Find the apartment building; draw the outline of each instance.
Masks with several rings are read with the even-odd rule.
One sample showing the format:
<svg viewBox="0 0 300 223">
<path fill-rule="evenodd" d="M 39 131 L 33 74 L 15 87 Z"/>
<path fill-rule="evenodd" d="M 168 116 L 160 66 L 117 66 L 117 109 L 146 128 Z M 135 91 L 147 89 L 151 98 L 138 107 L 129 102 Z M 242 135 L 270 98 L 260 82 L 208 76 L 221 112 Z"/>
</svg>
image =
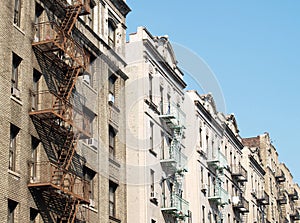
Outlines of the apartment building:
<svg viewBox="0 0 300 223">
<path fill-rule="evenodd" d="M 233 115 L 225 115 L 217 111 L 215 103 L 211 94 L 199 95 L 198 91 L 187 91 L 185 96 L 184 109 L 187 117 L 186 126 L 186 148 L 188 148 L 188 172 L 186 175 L 186 184 L 187 198 L 190 202 L 190 209 L 192 222 L 208 223 L 219 222 L 248 222 L 249 202 L 245 197 L 245 184 L 248 179 L 247 171 L 242 164 L 242 155 L 243 145 L 238 134 L 239 131 L 235 119 Z"/>
<path fill-rule="evenodd" d="M 1 98 L 1 124 L 2 128 L 0 144 L 1 148 L 1 169 L 2 179 L 0 185 L 1 197 L 0 220 L 10 222 L 126 222 L 126 186 L 124 182 L 125 172 L 124 164 L 126 156 L 125 141 L 125 99 L 124 86 L 128 77 L 124 72 L 124 47 L 126 36 L 125 18 L 130 10 L 125 1 L 117 0 L 108 1 L 80 0 L 71 1 L 61 0 L 16 0 L 4 2 L 0 11 L 1 16 L 0 29 L 1 72 L 2 80 L 0 84 Z"/>
<path fill-rule="evenodd" d="M 139 27 L 136 33 L 130 34 L 129 41 L 126 46 L 126 61 L 128 64 L 126 68 L 126 74 L 130 77 L 126 83 L 126 101 L 127 123 L 126 137 L 127 153 L 127 198 L 128 214 L 127 218 L 128 222 L 136 223 L 145 222 L 157 223 L 162 222 L 186 222 L 188 215 L 188 202 L 184 199 L 185 193 L 183 189 L 186 159 L 184 141 L 185 115 L 182 110 L 184 95 L 183 89 L 186 85 L 183 79 L 183 74 L 177 66 L 177 61 L 168 37 L 164 36 L 160 37 L 151 35 L 149 31 L 143 27 Z"/>
<path fill-rule="evenodd" d="M 265 173 L 264 176 L 264 187 L 260 186 L 264 191 L 265 197 L 269 196 L 269 203 L 264 211 L 263 211 L 266 215 L 266 219 L 264 222 L 295 222 L 299 221 L 299 203 L 298 190 L 299 186 L 294 183 L 292 175 L 288 169 L 285 164 L 279 162 L 278 158 L 278 154 L 275 147 L 272 144 L 270 137 L 268 133 L 263 134 L 255 137 L 248 138 L 244 138 L 243 141 L 244 145 L 248 147 L 252 151 L 256 153 L 258 158 Z M 262 222 L 264 221 L 257 221 Z"/>
</svg>

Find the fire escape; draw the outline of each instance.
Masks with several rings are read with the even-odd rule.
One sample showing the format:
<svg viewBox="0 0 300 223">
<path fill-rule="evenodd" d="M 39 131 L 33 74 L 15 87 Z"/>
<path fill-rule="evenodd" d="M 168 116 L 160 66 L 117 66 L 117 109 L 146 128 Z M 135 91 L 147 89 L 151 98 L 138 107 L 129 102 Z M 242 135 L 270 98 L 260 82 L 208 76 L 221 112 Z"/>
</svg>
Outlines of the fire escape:
<svg viewBox="0 0 300 223">
<path fill-rule="evenodd" d="M 52 223 L 57 222 L 61 223 L 86 222 L 86 216 L 83 215 L 84 208 L 81 209 L 82 204 L 89 204 L 89 182 L 84 179 L 83 167 L 86 160 L 76 152 L 77 144 L 79 138 L 89 138 L 90 134 L 87 120 L 87 116 L 83 112 L 81 100 L 82 100 L 76 92 L 75 85 L 79 76 L 82 75 L 87 66 L 87 59 L 83 47 L 78 44 L 71 36 L 72 30 L 79 15 L 83 15 L 89 13 L 89 1 L 85 0 L 72 0 L 72 3 L 66 0 L 52 0 L 50 1 L 43 1 L 46 7 L 53 12 L 61 12 L 60 17 L 56 17 L 54 21 L 52 21 L 35 24 L 35 32 L 33 44 L 33 49 L 43 73 L 48 89 L 40 92 L 32 92 L 32 96 L 40 102 L 32 106 L 33 110 L 29 113 L 44 148 L 47 157 L 47 161 L 37 163 L 33 163 L 38 174 L 30 179 L 28 186 L 43 219 L 47 223 Z"/>
<path fill-rule="evenodd" d="M 279 169 L 276 173 L 275 176 L 277 183 L 278 187 L 277 202 L 278 205 L 280 222 L 285 223 L 290 221 L 287 219 L 287 215 L 286 208 L 287 200 L 285 184 L 286 179 L 285 175 L 283 171 Z"/>
<path fill-rule="evenodd" d="M 160 105 L 167 108 L 166 113 L 159 115 L 160 118 L 171 131 L 172 133 L 172 137 L 171 142 L 169 147 L 168 156 L 162 157 L 160 162 L 163 170 L 167 176 L 171 176 L 174 181 L 174 188 L 169 197 L 169 202 L 163 202 L 161 209 L 163 213 L 172 215 L 179 221 L 184 221 L 186 217 L 189 217 L 189 202 L 182 198 L 182 181 L 186 170 L 184 167 L 187 161 L 187 157 L 183 153 L 181 150 L 181 146 L 183 134 L 184 126 L 185 115 L 178 105 L 170 103 Z"/>
</svg>

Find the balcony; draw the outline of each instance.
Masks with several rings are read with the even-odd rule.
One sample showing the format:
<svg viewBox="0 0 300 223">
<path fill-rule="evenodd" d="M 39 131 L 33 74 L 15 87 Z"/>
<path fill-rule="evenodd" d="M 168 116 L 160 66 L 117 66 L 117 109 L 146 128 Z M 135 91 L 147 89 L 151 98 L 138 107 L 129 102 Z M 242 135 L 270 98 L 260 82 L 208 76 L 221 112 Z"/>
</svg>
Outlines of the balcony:
<svg viewBox="0 0 300 223">
<path fill-rule="evenodd" d="M 171 197 L 170 202 L 162 206 L 161 211 L 164 213 L 171 214 L 177 218 L 180 219 L 186 219 L 184 218 L 189 216 L 188 215 L 189 203 L 178 195 L 176 194 L 171 194 Z"/>
<path fill-rule="evenodd" d="M 213 154 L 212 157 L 208 158 L 207 162 L 208 166 L 216 169 L 220 169 L 227 168 L 228 165 L 226 157 L 222 154 L 220 150 L 219 150 L 215 153 L 217 154 Z"/>
<path fill-rule="evenodd" d="M 284 172 L 282 170 L 278 170 L 278 172 L 277 170 L 275 175 L 276 181 L 280 183 L 280 182 L 284 182 L 286 180 Z"/>
<path fill-rule="evenodd" d="M 162 109 L 160 110 L 165 111 L 163 114 L 159 115 L 160 118 L 165 121 L 166 124 L 169 128 L 174 129 L 183 128 L 185 124 L 185 114 L 180 108 L 180 107 L 175 104 L 171 103 L 163 103 L 162 105 L 161 103 Z"/>
<path fill-rule="evenodd" d="M 228 201 L 229 197 L 228 192 L 219 185 L 211 185 L 208 189 L 208 199 L 209 201 L 217 203 L 219 205 L 224 205 L 228 204 Z"/>
<path fill-rule="evenodd" d="M 299 199 L 298 194 L 298 193 L 295 188 L 289 188 L 288 191 L 288 196 L 289 196 L 291 200 L 298 200 Z"/>
<path fill-rule="evenodd" d="M 54 22 L 43 22 L 35 25 L 34 41 L 32 45 L 36 47 L 43 52 L 47 53 L 50 59 L 57 60 L 57 58 L 61 58 L 64 62 L 71 67 L 77 67 L 86 68 L 87 63 L 84 51 L 82 47 L 69 36 Z M 65 52 L 65 56 L 60 57 L 59 52 Z"/>
<path fill-rule="evenodd" d="M 34 177 L 30 177 L 28 187 L 31 188 L 45 188 L 49 187 L 55 190 L 59 190 L 66 194 L 70 195 L 84 202 L 89 203 L 89 182 L 75 176 L 66 170 L 59 168 L 53 164 L 49 162 L 39 162 L 37 163 L 33 163 L 29 164 L 34 166 L 36 170 L 36 173 Z"/>
<path fill-rule="evenodd" d="M 269 196 L 265 191 L 261 191 L 261 192 L 257 194 L 257 201 L 259 204 L 260 205 L 269 205 Z"/>
<path fill-rule="evenodd" d="M 293 211 L 294 212 L 290 214 L 290 219 L 294 221 L 300 220 L 300 214 L 298 209 L 296 209 Z"/>
<path fill-rule="evenodd" d="M 281 191 L 278 193 L 277 202 L 280 206 L 281 205 L 287 204 L 287 198 L 283 191 Z"/>
<path fill-rule="evenodd" d="M 242 182 L 246 182 L 247 180 L 247 172 L 245 168 L 243 166 L 239 165 L 232 165 L 231 168 L 232 175 L 237 181 Z"/>
<path fill-rule="evenodd" d="M 54 95 L 49 91 L 45 91 L 31 92 L 32 96 L 32 106 L 33 110 L 28 114 L 38 116 L 42 119 L 48 118 L 52 120 L 56 119 L 60 126 L 67 128 L 71 126 L 75 127 L 79 132 L 88 137 L 90 137 L 91 132 L 90 131 L 91 127 L 90 126 L 90 117 L 83 112 L 82 104 L 81 103 L 84 99 L 77 95 L 71 98 L 70 101 L 65 101 L 65 99 Z"/>
<path fill-rule="evenodd" d="M 175 143 L 172 143 L 171 147 L 170 147 L 168 156 L 161 159 L 160 161 L 162 168 L 167 174 L 168 175 L 172 175 L 177 172 L 186 170 L 184 168 L 187 162 L 187 157 L 181 152 L 181 148 L 180 147 L 179 142 Z"/>
<path fill-rule="evenodd" d="M 236 196 L 232 198 L 233 208 L 237 210 L 238 212 L 243 213 L 249 212 L 249 203 L 241 194 L 240 196 Z"/>
</svg>

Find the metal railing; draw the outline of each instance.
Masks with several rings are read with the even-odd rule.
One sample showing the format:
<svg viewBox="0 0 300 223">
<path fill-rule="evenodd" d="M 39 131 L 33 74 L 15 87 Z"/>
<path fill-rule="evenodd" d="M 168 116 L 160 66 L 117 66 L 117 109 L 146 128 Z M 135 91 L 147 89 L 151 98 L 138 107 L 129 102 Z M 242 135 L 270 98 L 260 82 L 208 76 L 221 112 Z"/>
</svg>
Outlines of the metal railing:
<svg viewBox="0 0 300 223">
<path fill-rule="evenodd" d="M 174 127 L 183 127 L 185 124 L 186 115 L 185 114 L 181 109 L 179 106 L 174 103 L 162 103 L 160 104 L 161 108 L 161 110 L 164 113 L 159 116 L 164 119 L 168 119 Z"/>
<path fill-rule="evenodd" d="M 220 169 L 227 168 L 228 164 L 227 159 L 221 152 L 220 150 L 217 150 L 216 153 L 211 155 L 211 157 L 208 157 L 208 158 L 207 162 L 209 166 L 212 166 L 218 169 Z"/>
<path fill-rule="evenodd" d="M 91 119 L 88 115 L 83 112 L 82 108 L 77 107 L 80 105 L 74 106 L 72 100 L 77 100 L 75 99 L 70 100 L 70 102 L 66 102 L 64 98 L 61 98 L 52 94 L 50 91 L 46 90 L 46 91 L 31 92 L 32 98 L 32 103 L 35 103 L 31 107 L 35 109 L 29 113 L 33 115 L 36 113 L 52 113 L 56 115 L 67 122 L 65 125 L 71 125 L 81 132 L 87 135 L 91 135 Z"/>
<path fill-rule="evenodd" d="M 74 194 L 84 200 L 89 201 L 90 186 L 89 182 L 74 175 L 64 169 L 62 169 L 53 164 L 48 161 L 40 162 L 30 163 L 30 170 L 33 165 L 36 170 L 35 176 L 30 176 L 29 180 L 29 184 L 38 186 L 41 184 L 46 184 L 53 185 L 57 187 L 62 191 Z"/>
<path fill-rule="evenodd" d="M 249 202 L 241 195 L 239 196 L 238 197 L 237 201 L 233 202 L 233 207 L 239 209 L 240 212 L 249 212 Z"/>
<path fill-rule="evenodd" d="M 166 204 L 162 206 L 162 210 L 165 211 L 173 211 L 175 215 L 179 218 L 183 218 L 188 216 L 189 204 L 189 202 L 182 198 L 182 197 L 175 193 L 172 193 L 171 196 L 170 202 L 168 203 L 164 203 Z"/>
<path fill-rule="evenodd" d="M 241 165 L 231 165 L 231 169 L 232 175 L 236 177 L 239 181 L 247 181 L 247 170 Z"/>
<path fill-rule="evenodd" d="M 269 196 L 264 190 L 259 192 L 258 192 L 256 196 L 257 198 L 258 203 L 262 205 L 266 205 L 269 204 Z"/>
<path fill-rule="evenodd" d="M 51 44 L 51 46 L 55 45 L 57 47 L 65 53 L 64 55 L 57 55 L 69 65 L 72 67 L 81 67 L 85 69 L 87 66 L 87 60 L 83 48 L 75 41 L 69 36 L 54 22 L 43 22 L 34 25 L 34 29 L 35 31 L 34 36 L 34 40 L 33 45 Z M 48 50 L 50 49 L 45 49 Z"/>
<path fill-rule="evenodd" d="M 216 201 L 218 204 L 223 205 L 228 204 L 228 202 L 229 196 L 227 191 L 218 184 L 214 184 L 216 185 L 210 185 L 210 187 L 208 189 L 208 199 L 214 201 Z"/>
</svg>

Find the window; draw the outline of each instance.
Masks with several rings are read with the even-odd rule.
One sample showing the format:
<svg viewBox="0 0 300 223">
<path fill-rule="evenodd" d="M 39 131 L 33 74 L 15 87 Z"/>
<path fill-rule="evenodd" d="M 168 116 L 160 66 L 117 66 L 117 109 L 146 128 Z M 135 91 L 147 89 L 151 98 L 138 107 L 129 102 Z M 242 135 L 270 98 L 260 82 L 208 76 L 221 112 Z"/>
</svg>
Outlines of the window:
<svg viewBox="0 0 300 223">
<path fill-rule="evenodd" d="M 202 223 L 205 223 L 205 206 L 202 206 Z"/>
<path fill-rule="evenodd" d="M 115 129 L 114 131 L 113 127 L 109 126 L 109 151 L 110 157 L 114 157 L 115 155 L 115 143 L 116 139 L 115 141 L 116 136 Z"/>
<path fill-rule="evenodd" d="M 151 223 L 155 223 L 157 222 L 153 219 L 151 219 Z"/>
<path fill-rule="evenodd" d="M 112 72 L 108 72 L 110 73 L 109 80 L 109 102 L 111 103 L 115 103 L 115 98 L 116 94 L 115 89 L 116 91 L 115 86 L 115 85 L 117 78 L 117 76 L 111 73 Z"/>
<path fill-rule="evenodd" d="M 37 149 L 39 144 L 39 140 L 32 136 L 31 139 L 31 168 L 30 172 L 31 176 L 30 174 L 31 179 L 35 180 L 34 179 L 36 178 L 37 166 L 36 168 L 37 162 Z"/>
<path fill-rule="evenodd" d="M 12 72 L 11 85 L 12 91 L 11 93 L 16 96 L 17 96 L 15 92 L 13 91 L 17 89 L 18 89 L 18 84 L 19 72 L 20 64 L 22 60 L 19 56 L 13 53 L 12 64 Z"/>
<path fill-rule="evenodd" d="M 89 14 L 85 16 L 85 21 L 88 26 L 93 29 L 93 26 L 94 22 L 93 24 L 94 18 L 94 5 L 92 4 L 92 0 L 90 3 L 90 12 Z"/>
<path fill-rule="evenodd" d="M 10 138 L 9 155 L 9 166 L 8 168 L 13 171 L 15 171 L 16 163 L 16 143 L 17 137 L 19 130 L 17 127 L 11 124 L 10 127 Z"/>
<path fill-rule="evenodd" d="M 164 104 L 163 95 L 163 90 L 164 90 L 162 86 L 160 88 L 160 105 L 161 103 L 160 108 L 161 109 L 160 113 L 163 114 L 163 108 Z"/>
<path fill-rule="evenodd" d="M 89 197 L 91 200 L 94 200 L 94 178 L 96 174 L 96 172 L 89 168 L 85 166 L 84 165 L 83 171 L 85 180 L 89 182 L 90 186 Z"/>
<path fill-rule="evenodd" d="M 202 166 L 201 165 L 200 172 L 200 177 L 201 179 L 200 180 L 202 185 L 204 182 L 204 170 Z"/>
<path fill-rule="evenodd" d="M 212 223 L 212 213 L 210 211 L 208 214 L 208 222 L 211 223 Z"/>
<path fill-rule="evenodd" d="M 153 87 L 153 76 L 151 75 L 149 75 L 149 97 L 150 101 L 152 101 Z"/>
<path fill-rule="evenodd" d="M 41 22 L 42 22 L 42 18 L 43 10 L 44 10 L 42 6 L 40 4 L 36 3 L 35 6 L 35 24 L 37 24 Z"/>
<path fill-rule="evenodd" d="M 153 152 L 154 148 L 154 141 L 153 137 L 154 131 L 154 125 L 151 121 L 150 123 L 150 150 L 152 150 Z"/>
<path fill-rule="evenodd" d="M 115 43 L 116 29 L 117 27 L 114 21 L 110 18 L 108 20 L 108 45 L 113 48 L 115 47 L 116 41 Z"/>
<path fill-rule="evenodd" d="M 116 217 L 116 193 L 117 185 L 115 183 L 111 182 L 109 182 L 109 216 Z"/>
<path fill-rule="evenodd" d="M 150 172 L 150 182 L 151 180 L 150 185 L 150 197 L 154 197 L 155 195 L 154 180 L 154 172 L 155 174 L 154 170 L 151 169 Z"/>
<path fill-rule="evenodd" d="M 199 131 L 199 144 L 202 149 L 202 129 L 200 126 Z"/>
<path fill-rule="evenodd" d="M 36 218 L 38 214 L 38 210 L 31 208 L 30 209 L 30 223 L 35 223 L 36 222 Z"/>
<path fill-rule="evenodd" d="M 15 0 L 14 11 L 14 24 L 18 26 L 20 26 L 21 12 L 21 0 Z"/>
<path fill-rule="evenodd" d="M 14 223 L 15 221 L 15 210 L 18 204 L 18 203 L 12 200 L 8 199 L 8 213 L 7 222 L 10 223 Z"/>
<path fill-rule="evenodd" d="M 161 131 L 161 159 L 164 159 L 165 155 L 165 136 L 163 131 Z"/>
<path fill-rule="evenodd" d="M 39 86 L 39 82 L 41 75 L 38 71 L 34 69 L 33 73 L 33 77 L 32 94 L 32 110 L 34 110 L 38 109 L 38 96 Z"/>
<path fill-rule="evenodd" d="M 230 214 L 228 214 L 228 221 L 226 222 L 230 223 L 231 222 L 230 219 Z"/>
</svg>

